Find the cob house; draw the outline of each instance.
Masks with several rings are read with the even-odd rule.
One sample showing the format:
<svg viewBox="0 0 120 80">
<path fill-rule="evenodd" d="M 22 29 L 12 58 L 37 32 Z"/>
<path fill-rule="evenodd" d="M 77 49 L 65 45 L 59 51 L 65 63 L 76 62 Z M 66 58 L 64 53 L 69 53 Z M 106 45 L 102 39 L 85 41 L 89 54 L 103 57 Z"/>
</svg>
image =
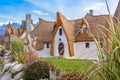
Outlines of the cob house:
<svg viewBox="0 0 120 80">
<path fill-rule="evenodd" d="M 10 38 L 14 35 L 18 36 L 26 41 L 25 43 L 33 49 L 39 57 L 61 57 L 73 59 L 87 59 L 98 60 L 98 50 L 93 38 L 93 37 L 90 36 L 89 33 L 94 34 L 94 36 L 98 39 L 99 39 L 101 46 L 101 48 L 105 47 L 104 44 L 103 37 L 107 38 L 108 37 L 108 33 L 101 27 L 109 28 L 108 20 L 109 22 L 110 20 L 109 15 L 93 15 L 93 10 L 90 10 L 83 18 L 74 20 L 69 20 L 59 12 L 57 12 L 56 20 L 54 22 L 50 21 L 46 21 L 40 18 L 39 19 L 39 23 L 37 27 L 34 27 L 31 17 L 31 15 L 27 14 L 26 17 L 26 21 L 23 21 L 21 28 L 17 29 L 14 28 L 9 22 L 8 27 L 6 30 L 6 36 L 10 41 Z M 114 24 L 115 22 L 116 24 L 116 19 L 118 19 L 120 14 L 120 1 L 113 17 Z"/>
<path fill-rule="evenodd" d="M 14 36 L 16 36 L 19 37 L 24 40 L 24 42 L 26 42 L 25 44 L 28 44 L 27 38 L 26 38 L 28 35 L 34 29 L 34 24 L 33 24 L 33 21 L 32 22 L 31 15 L 30 14 L 26 14 L 26 20 L 23 20 L 20 28 L 17 29 L 14 26 L 12 26 L 10 22 L 8 24 L 6 31 L 5 31 L 5 42 L 6 42 L 6 47 L 7 49 L 10 49 L 10 42 Z M 27 41 L 27 42 L 26 41 Z"/>
</svg>

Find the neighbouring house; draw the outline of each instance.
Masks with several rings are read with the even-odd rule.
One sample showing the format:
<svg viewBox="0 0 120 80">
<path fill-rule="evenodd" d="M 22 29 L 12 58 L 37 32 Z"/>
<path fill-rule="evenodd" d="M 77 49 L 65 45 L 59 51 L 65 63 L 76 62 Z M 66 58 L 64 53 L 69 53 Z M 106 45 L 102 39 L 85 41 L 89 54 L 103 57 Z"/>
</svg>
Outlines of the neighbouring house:
<svg viewBox="0 0 120 80">
<path fill-rule="evenodd" d="M 61 13 L 57 12 L 56 21 L 52 22 L 53 21 L 46 21 L 40 18 L 39 19 L 39 23 L 37 27 L 34 27 L 34 25 L 31 18 L 31 15 L 29 14 L 26 15 L 26 21 L 23 21 L 21 28 L 17 29 L 14 28 L 9 22 L 8 27 L 6 30 L 6 37 L 8 41 L 13 37 L 11 36 L 17 36 L 25 40 L 25 43 L 29 46 L 34 50 L 35 50 L 39 57 L 61 57 L 74 59 L 87 59 L 98 60 L 98 50 L 93 38 L 88 34 L 90 33 L 95 35 L 93 36 L 100 40 L 101 48 L 106 47 L 104 44 L 103 37 L 108 39 L 109 35 L 106 30 L 105 30 L 101 27 L 110 28 L 108 23 L 110 20 L 110 16 L 108 15 L 93 15 L 93 10 L 90 10 L 90 12 L 86 14 L 84 18 L 73 20 L 69 20 L 64 16 Z M 114 24 L 119 19 L 120 13 L 120 1 L 119 3 L 113 18 Z"/>
<path fill-rule="evenodd" d="M 27 41 L 24 39 L 26 39 L 29 33 L 33 30 L 34 30 L 34 26 L 33 22 L 31 18 L 31 15 L 30 14 L 26 14 L 26 20 L 23 20 L 22 23 L 21 27 L 17 29 L 13 26 L 12 26 L 9 21 L 7 28 L 5 32 L 5 40 L 7 49 L 10 49 L 10 40 L 15 36 L 19 37 L 24 40 Z M 26 44 L 28 44 L 27 42 Z"/>
</svg>

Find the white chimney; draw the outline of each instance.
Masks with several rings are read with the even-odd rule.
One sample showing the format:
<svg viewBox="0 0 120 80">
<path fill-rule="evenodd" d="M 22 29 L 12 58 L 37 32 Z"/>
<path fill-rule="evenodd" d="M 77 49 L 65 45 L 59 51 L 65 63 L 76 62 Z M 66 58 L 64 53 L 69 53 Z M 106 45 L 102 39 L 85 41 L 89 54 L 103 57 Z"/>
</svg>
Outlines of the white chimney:
<svg viewBox="0 0 120 80">
<path fill-rule="evenodd" d="M 26 14 L 26 36 L 28 36 L 31 30 L 31 14 Z"/>
</svg>

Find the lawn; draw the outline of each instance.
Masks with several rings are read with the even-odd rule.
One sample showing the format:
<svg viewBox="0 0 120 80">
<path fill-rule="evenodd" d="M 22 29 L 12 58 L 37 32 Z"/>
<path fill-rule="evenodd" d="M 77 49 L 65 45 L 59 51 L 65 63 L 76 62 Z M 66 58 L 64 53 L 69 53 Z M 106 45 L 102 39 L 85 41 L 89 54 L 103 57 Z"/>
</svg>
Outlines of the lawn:
<svg viewBox="0 0 120 80">
<path fill-rule="evenodd" d="M 89 60 L 73 59 L 69 59 L 55 58 L 42 58 L 42 59 L 52 63 L 64 73 L 76 71 L 76 72 L 85 73 L 90 66 L 91 64 L 92 66 L 93 62 Z"/>
</svg>

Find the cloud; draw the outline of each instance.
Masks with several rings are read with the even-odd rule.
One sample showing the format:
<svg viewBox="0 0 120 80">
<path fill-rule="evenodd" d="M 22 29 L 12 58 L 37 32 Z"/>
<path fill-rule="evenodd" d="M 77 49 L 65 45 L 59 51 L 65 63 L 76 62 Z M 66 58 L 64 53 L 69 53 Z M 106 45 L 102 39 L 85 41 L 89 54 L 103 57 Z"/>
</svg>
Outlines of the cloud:
<svg viewBox="0 0 120 80">
<path fill-rule="evenodd" d="M 95 10 L 99 10 L 103 7 L 104 9 L 106 7 L 105 3 L 99 2 L 100 3 L 96 3 L 89 6 L 85 7 L 86 12 L 87 11 L 91 9 Z"/>
<path fill-rule="evenodd" d="M 21 21 L 16 21 L 9 20 L 1 22 L 0 21 L 0 26 L 5 25 L 7 25 L 10 21 L 11 25 L 12 23 L 16 23 L 21 24 Z"/>
<path fill-rule="evenodd" d="M 50 14 L 46 13 L 45 13 L 41 11 L 37 10 L 33 10 L 32 12 L 39 15 L 44 15 L 48 16 Z"/>
<path fill-rule="evenodd" d="M 33 21 L 38 22 L 38 17 L 40 17 L 46 20 L 55 20 L 56 18 L 56 13 L 57 11 L 61 12 L 64 16 L 70 19 L 75 19 L 79 18 L 77 19 L 84 17 L 89 10 L 92 9 L 94 10 L 94 15 L 96 15 L 96 12 L 99 16 L 102 12 L 102 14 L 108 14 L 107 12 L 106 5 L 104 0 L 75 0 L 77 1 L 71 0 L 22 0 L 25 2 L 24 5 L 22 4 L 17 7 L 13 6 L 11 7 L 7 6 L 3 6 L 2 9 L 4 10 L 1 10 L 0 15 L 0 22 L 6 21 L 9 20 L 15 21 L 18 20 L 23 20 L 25 16 L 26 13 L 30 13 L 32 16 Z M 119 1 L 120 0 L 107 0 L 109 4 L 110 9 L 112 14 L 113 15 Z M 19 8 L 19 13 L 16 13 L 16 12 L 18 8 Z M 23 7 L 26 5 L 30 5 L 26 7 L 27 8 Z M 9 11 L 8 9 L 9 7 Z M 5 12 L 3 13 L 1 12 Z M 6 15 L 5 13 L 6 12 Z M 98 13 L 99 12 L 101 13 Z"/>
</svg>

